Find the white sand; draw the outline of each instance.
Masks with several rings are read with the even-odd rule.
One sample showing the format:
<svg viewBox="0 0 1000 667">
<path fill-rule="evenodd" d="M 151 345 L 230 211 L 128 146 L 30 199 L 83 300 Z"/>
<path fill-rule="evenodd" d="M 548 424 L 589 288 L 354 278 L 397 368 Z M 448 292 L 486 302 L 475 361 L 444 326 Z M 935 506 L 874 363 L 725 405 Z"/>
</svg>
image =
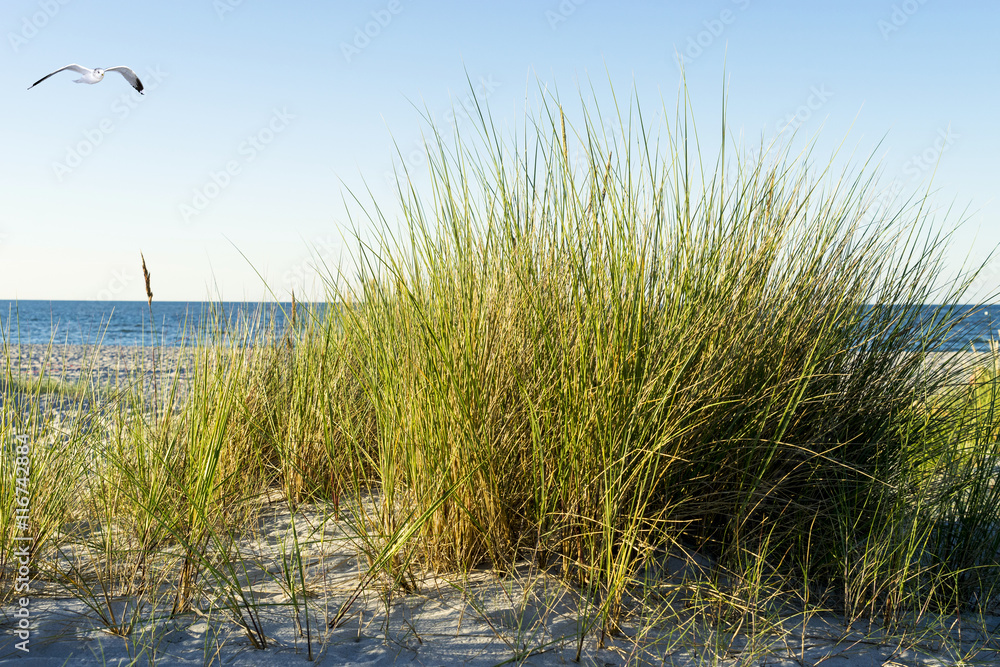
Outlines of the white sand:
<svg viewBox="0 0 1000 667">
<path fill-rule="evenodd" d="M 326 625 L 359 583 L 359 553 L 343 529 L 349 522 L 324 521 L 315 511 L 296 515 L 307 579 L 310 632 L 316 665 L 494 665 L 503 663 L 545 666 L 573 664 L 582 627 L 594 621 L 574 590 L 550 576 L 532 573 L 527 565 L 506 578 L 483 570 L 464 579 L 427 577 L 416 594 L 395 594 L 386 607 L 385 587 L 377 581 L 356 600 L 341 627 L 331 630 Z M 126 664 L 140 654 L 139 664 L 198 665 L 213 663 L 247 665 L 308 664 L 306 639 L 296 629 L 294 608 L 281 582 L 281 544 L 290 549 L 290 515 L 284 502 L 265 507 L 259 531 L 238 544 L 248 565 L 245 591 L 257 600 L 268 648 L 256 649 L 226 611 L 202 603 L 203 611 L 169 618 L 171 598 L 163 599 L 154 622 L 139 622 L 128 640 L 110 634 L 94 612 L 56 583 L 36 581 L 31 604 L 33 620 L 29 654 L 14 649 L 12 604 L 3 606 L 0 664 L 39 665 L 89 665 Z M 996 634 L 1000 618 L 939 618 L 936 630 L 927 624 L 927 638 L 913 646 L 858 624 L 849 631 L 834 616 L 814 617 L 804 626 L 793 619 L 778 623 L 755 636 L 719 634 L 704 626 L 627 622 L 624 637 L 611 638 L 603 649 L 597 647 L 598 632 L 584 633 L 584 665 L 650 664 L 803 665 L 954 665 L 964 658 L 969 665 L 1000 661 L 1000 641 Z M 90 603 L 104 606 L 100 595 Z M 209 584 L 211 577 L 205 574 L 201 584 Z M 114 603 L 119 614 L 124 603 Z"/>
<path fill-rule="evenodd" d="M 264 508 L 257 529 L 237 544 L 247 566 L 242 590 L 255 598 L 268 647 L 256 650 L 223 605 L 225 587 L 203 573 L 200 610 L 170 618 L 171 597 L 164 598 L 155 609 L 145 609 L 128 639 L 110 633 L 96 610 L 106 609 L 103 599 L 38 576 L 32 583 L 30 653 L 15 649 L 16 601 L 7 601 L 0 612 L 0 664 L 33 665 L 88 665 L 131 664 L 200 665 L 350 664 L 355 665 L 494 665 L 503 663 L 545 666 L 573 664 L 583 628 L 583 662 L 588 665 L 671 664 L 690 666 L 705 664 L 803 666 L 1000 664 L 1000 616 L 924 617 L 920 632 L 909 631 L 907 641 L 856 625 L 848 630 L 836 615 L 814 616 L 805 623 L 795 618 L 778 619 L 730 636 L 693 621 L 683 625 L 631 618 L 623 624 L 624 636 L 609 638 L 605 647 L 598 648 L 599 633 L 591 629 L 593 611 L 571 587 L 526 565 L 505 577 L 483 570 L 465 578 L 427 576 L 415 593 L 385 596 L 389 588 L 379 579 L 363 590 L 339 628 L 328 629 L 328 623 L 357 587 L 368 563 L 351 536 L 350 520 L 325 518 L 314 507 L 296 514 L 308 593 L 307 603 L 314 662 L 308 662 L 306 637 L 297 630 L 295 609 L 283 582 L 283 554 L 291 551 L 290 512 L 280 500 Z M 22 350 L 17 365 L 25 374 L 62 370 L 70 380 L 96 362 L 103 377 L 142 367 L 147 350 L 61 346 L 48 355 L 41 345 Z M 126 601 L 116 600 L 112 605 L 120 616 Z M 677 585 L 682 567 L 672 567 Z"/>
<path fill-rule="evenodd" d="M 81 345 L 32 345 L 0 347 L 0 360 L 9 361 L 12 373 L 23 378 L 37 378 L 41 376 L 71 383 L 84 376 L 98 382 L 106 382 L 128 378 L 131 372 L 151 373 L 154 366 L 159 376 L 166 376 L 176 371 L 183 377 L 190 371 L 190 359 L 184 356 L 181 348 L 171 347 L 87 346 Z"/>
</svg>

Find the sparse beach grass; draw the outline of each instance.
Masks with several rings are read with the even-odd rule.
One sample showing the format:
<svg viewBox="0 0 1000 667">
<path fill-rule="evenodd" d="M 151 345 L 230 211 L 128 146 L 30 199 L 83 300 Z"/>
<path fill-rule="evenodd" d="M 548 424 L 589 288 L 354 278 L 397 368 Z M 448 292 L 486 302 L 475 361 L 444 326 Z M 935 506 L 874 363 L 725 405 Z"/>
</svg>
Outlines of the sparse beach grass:
<svg viewBox="0 0 1000 667">
<path fill-rule="evenodd" d="M 617 107 L 611 119 L 591 105 L 574 125 L 554 99 L 514 132 L 493 127 L 485 110 L 468 136 L 432 136 L 426 195 L 403 173 L 399 194 L 405 230 L 390 234 L 391 215 L 374 201 L 363 206 L 382 235 L 359 246 L 352 275 L 330 275 L 327 308 L 300 308 L 294 329 L 261 338 L 251 324 L 224 339 L 196 330 L 180 356 L 162 352 L 95 393 L 85 371 L 71 382 L 45 372 L 26 377 L 7 346 L 0 443 L 25 434 L 31 443 L 31 519 L 24 532 L 14 523 L 14 455 L 0 458 L 0 596 L 15 596 L 15 535 L 31 534 L 30 572 L 46 598 L 70 598 L 138 664 L 165 663 L 183 645 L 203 664 L 221 663 L 242 646 L 332 660 L 367 638 L 412 655 L 463 637 L 449 660 L 516 664 L 537 659 L 693 664 L 812 663 L 865 650 L 953 662 L 996 653 L 1000 526 L 997 350 L 976 361 L 932 352 L 971 312 L 957 307 L 973 275 L 941 285 L 946 238 L 932 228 L 922 199 L 896 210 L 875 206 L 876 183 L 869 172 L 839 174 L 773 147 L 749 157 L 728 140 L 719 156 L 703 161 L 684 98 L 671 124 L 650 126 L 637 105 Z M 77 407 L 46 413 L 42 396 L 56 392 Z M 920 318 L 924 303 L 943 304 L 934 324 Z M 609 119 L 621 134 L 603 134 Z"/>
</svg>

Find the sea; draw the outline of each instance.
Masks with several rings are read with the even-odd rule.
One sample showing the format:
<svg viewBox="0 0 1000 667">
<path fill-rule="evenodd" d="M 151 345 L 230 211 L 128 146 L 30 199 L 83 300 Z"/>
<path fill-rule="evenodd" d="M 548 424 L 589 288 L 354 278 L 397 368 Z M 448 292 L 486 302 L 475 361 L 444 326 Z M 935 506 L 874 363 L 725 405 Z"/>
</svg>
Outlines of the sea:
<svg viewBox="0 0 1000 667">
<path fill-rule="evenodd" d="M 293 303 L 208 302 L 154 301 L 151 305 L 146 301 L 92 301 L 0 300 L 0 344 L 55 344 L 129 346 L 145 346 L 154 345 L 177 346 L 193 343 L 196 335 L 202 339 L 220 341 L 235 336 L 242 340 L 253 340 L 259 336 L 280 335 L 289 327 L 293 309 Z M 300 318 L 309 304 L 296 303 L 296 308 Z"/>
<path fill-rule="evenodd" d="M 154 301 L 151 306 L 145 301 L 90 301 L 0 300 L 0 344 L 69 344 L 135 346 L 157 345 L 178 346 L 192 342 L 195 331 L 204 340 L 206 336 L 218 341 L 237 336 L 242 340 L 251 340 L 259 336 L 281 335 L 291 325 L 292 303 Z M 990 306 L 959 306 L 952 314 L 964 317 L 963 323 L 935 343 L 933 351 L 946 352 L 966 350 L 988 351 L 990 340 L 1000 338 L 1000 305 Z M 941 306 L 925 305 L 922 309 L 922 317 L 928 322 L 941 315 Z M 299 320 L 307 307 L 318 313 L 325 304 L 300 304 L 296 304 Z"/>
</svg>

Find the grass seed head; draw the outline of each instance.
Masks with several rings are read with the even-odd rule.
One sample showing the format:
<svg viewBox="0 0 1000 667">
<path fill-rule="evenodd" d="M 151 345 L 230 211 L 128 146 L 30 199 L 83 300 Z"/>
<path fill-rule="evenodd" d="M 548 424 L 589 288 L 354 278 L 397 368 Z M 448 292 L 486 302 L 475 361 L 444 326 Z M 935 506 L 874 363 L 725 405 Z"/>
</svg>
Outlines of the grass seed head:
<svg viewBox="0 0 1000 667">
<path fill-rule="evenodd" d="M 145 287 L 148 303 L 150 307 L 153 296 L 151 289 L 150 278 L 150 273 L 148 272 L 144 257 L 142 253 L 140 253 L 142 260 L 142 268 L 144 277 Z"/>
</svg>

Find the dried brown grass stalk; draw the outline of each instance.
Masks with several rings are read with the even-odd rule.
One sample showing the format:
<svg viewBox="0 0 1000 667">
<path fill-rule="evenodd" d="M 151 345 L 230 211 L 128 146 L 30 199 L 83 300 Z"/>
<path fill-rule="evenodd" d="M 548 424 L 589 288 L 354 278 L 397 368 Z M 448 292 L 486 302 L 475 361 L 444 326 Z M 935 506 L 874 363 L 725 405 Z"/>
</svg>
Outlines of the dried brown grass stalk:
<svg viewBox="0 0 1000 667">
<path fill-rule="evenodd" d="M 151 330 L 154 334 L 154 338 L 152 348 L 153 389 L 154 397 L 154 416 L 158 406 L 157 385 L 155 358 L 155 331 L 153 328 L 153 317 L 151 305 L 153 294 L 151 287 L 150 275 L 142 252 L 140 252 L 142 263 L 142 267 L 150 319 Z"/>
<path fill-rule="evenodd" d="M 151 289 L 150 277 L 143 254 L 140 251 L 140 255 L 142 259 L 142 267 L 144 278 L 146 294 L 147 294 L 148 304 L 151 310 L 151 303 L 153 296 Z"/>
</svg>

